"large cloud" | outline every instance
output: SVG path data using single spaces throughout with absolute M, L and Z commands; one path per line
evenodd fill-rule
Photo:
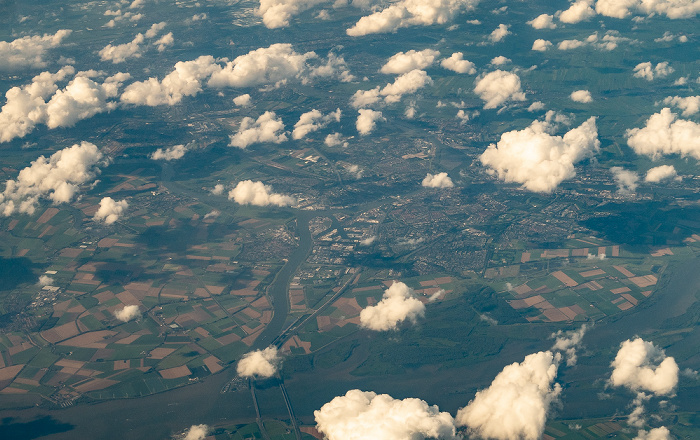
M 655 159 L 668 154 L 678 154 L 683 157 L 690 156 L 700 160 L 700 124 L 687 120 L 677 119 L 677 115 L 668 108 L 663 108 L 660 112 L 653 115 L 647 120 L 645 127 L 626 130 L 627 144 L 638 154 L 643 154 Z
M 382 112 L 369 109 L 358 109 L 358 116 L 356 122 L 356 128 L 361 135 L 366 135 L 371 133 L 375 129 L 377 121 L 384 120 L 384 117 L 382 116 Z
M 58 151 L 48 158 L 41 156 L 19 172 L 17 180 L 7 180 L 4 192 L 0 196 L 0 210 L 4 216 L 8 216 L 17 211 L 21 213 L 33 213 L 41 197 L 47 197 L 57 204 L 71 201 L 81 185 L 90 182 L 99 171 L 99 167 L 103 162 L 103 155 L 95 145 L 87 142 L 83 142 Z
M 319 4 L 327 2 L 329 0 L 260 0 L 259 7 L 255 10 L 255 14 L 262 17 L 264 25 L 271 29 L 289 26 L 289 20 L 294 16 Z
M 638 13 L 650 15 L 655 14 L 664 15 L 672 19 L 690 18 L 696 16 L 700 11 L 700 1 L 696 0 L 598 0 L 596 3 L 596 13 L 615 18 L 625 18 L 634 13 Z
M 116 201 L 110 197 L 105 197 L 100 201 L 100 205 L 98 210 L 92 218 L 96 221 L 101 221 L 108 225 L 116 222 L 123 214 L 128 207 L 128 203 L 126 200 Z
M 122 309 L 114 312 L 115 317 L 119 320 L 124 322 L 128 322 L 140 316 L 140 311 L 138 305 L 127 305 Z
M 237 369 L 238 375 L 242 377 L 256 377 L 269 378 L 276 374 L 282 359 L 278 353 L 278 349 L 274 345 L 262 350 L 258 350 L 245 354 L 242 359 L 238 362 Z
M 456 417 L 457 425 L 467 426 L 469 430 L 484 439 L 510 440 L 537 440 L 542 437 L 549 410 L 550 404 L 557 399 L 561 391 L 559 384 L 553 384 L 557 374 L 559 356 L 547 351 L 527 355 L 522 363 L 514 363 L 505 367 L 496 377 L 488 388 L 477 392 L 476 396 L 466 407 L 459 410 Z
M 393 32 L 400 28 L 419 25 L 426 26 L 436 24 L 443 24 L 452 19 L 456 14 L 462 10 L 470 9 L 477 4 L 478 0 L 400 0 L 391 4 L 382 10 L 361 18 L 356 24 L 347 30 L 347 34 L 354 37 L 377 33 Z
M 41 68 L 46 66 L 44 56 L 48 49 L 58 47 L 64 39 L 70 35 L 72 31 L 63 29 L 52 35 L 48 34 L 41 36 L 27 36 L 16 39 L 10 42 L 0 41 L 0 71 L 6 71 L 19 69 L 27 67 L 36 68 Z
M 457 73 L 463 73 L 472 74 L 476 73 L 475 64 L 467 60 L 463 59 L 463 52 L 455 52 L 448 58 L 441 60 L 441 66 L 446 69 L 451 70 Z
M 110 99 L 118 95 L 122 82 L 129 78 L 129 74 L 119 73 L 106 79 L 101 84 L 92 79 L 97 73 L 93 71 L 78 72 L 64 89 L 58 90 L 57 82 L 63 81 L 75 72 L 72 66 L 67 66 L 54 73 L 44 72 L 34 77 L 31 84 L 20 87 L 14 87 L 7 91 L 5 104 L 0 111 L 0 142 L 7 142 L 17 137 L 23 137 L 30 133 L 38 124 L 45 124 L 50 128 L 73 126 L 77 121 L 88 118 L 96 114 L 114 109 L 118 104 Z
M 310 133 L 325 127 L 329 123 L 334 120 L 339 123 L 341 116 L 341 110 L 339 109 L 324 116 L 319 110 L 314 109 L 302 114 L 299 120 L 295 125 L 292 134 L 293 139 L 298 140 L 303 138 Z
M 593 0 L 579 0 L 572 3 L 568 9 L 563 11 L 558 14 L 558 18 L 561 22 L 573 24 L 589 19 L 596 14 L 592 7 Z
M 302 54 L 295 52 L 291 44 L 279 43 L 265 48 L 260 48 L 240 56 L 229 62 L 222 68 L 213 73 L 207 85 L 214 87 L 244 87 L 258 85 L 273 85 L 296 78 L 301 79 L 303 74 L 309 70 L 308 60 L 318 57 L 313 51 Z
M 360 314 L 361 326 L 372 330 L 383 331 L 396 329 L 399 323 L 408 320 L 415 323 L 418 317 L 424 316 L 425 310 L 425 305 L 413 296 L 414 291 L 405 284 L 401 282 L 394 282 L 384 293 L 381 301 L 376 306 L 369 306 L 363 309 Z
M 665 427 L 660 427 L 658 428 L 654 428 L 649 431 L 640 430 L 638 434 L 633 440 L 671 440 L 670 431 Z
M 623 386 L 635 392 L 649 392 L 659 396 L 674 395 L 678 380 L 679 369 L 673 357 L 667 357 L 663 349 L 657 347 L 652 343 L 639 338 L 632 340 L 627 340 L 623 342 L 614 360 L 611 364 L 613 371 L 610 378 L 610 385 L 618 387 Z
M 434 60 L 440 54 L 438 50 L 426 49 L 421 51 L 412 50 L 405 52 L 400 52 L 390 57 L 380 70 L 382 73 L 389 74 L 401 74 L 409 72 L 416 69 L 423 69 L 433 64 Z
M 297 202 L 293 197 L 272 192 L 272 188 L 259 181 L 244 180 L 238 183 L 234 188 L 229 191 L 228 196 L 229 200 L 233 200 L 237 203 L 241 205 L 270 206 L 287 206 L 292 205 Z
M 450 188 L 455 186 L 452 180 L 446 172 L 445 172 L 435 174 L 435 175 L 428 173 L 421 183 L 423 187 L 438 188 Z
M 202 81 L 208 77 L 214 72 L 222 68 L 215 63 L 213 56 L 201 56 L 195 60 L 176 63 L 173 71 L 164 77 L 162 81 L 152 77 L 147 80 L 130 84 L 125 90 L 120 99 L 125 103 L 152 106 L 156 106 L 165 104 L 172 105 L 179 103 L 184 96 L 194 96 L 202 90 Z
M 517 74 L 500 70 L 496 70 L 478 78 L 475 85 L 474 92 L 485 102 L 484 109 L 490 109 L 498 107 L 508 101 L 524 101 L 526 98 L 524 93 L 522 92 L 520 79 Z
M 378 395 L 373 392 L 365 392 L 355 389 L 349 391 L 343 396 L 336 397 L 314 412 L 318 430 L 329 440 L 422 440 L 428 438 L 451 439 L 455 438 L 454 420 L 448 412 L 440 412 L 437 406 L 430 406 L 425 401 L 414 398 L 399 400 L 385 394 Z
M 480 157 L 481 163 L 490 168 L 489 173 L 497 175 L 499 179 L 509 182 L 521 183 L 525 189 L 536 192 L 551 192 L 564 180 L 569 179 L 575 176 L 574 164 L 585 158 L 593 156 L 598 150 L 600 143 L 597 137 L 597 129 L 594 116 L 578 127 L 571 130 L 562 137 L 549 134 L 555 127 L 547 121 L 535 121 L 527 128 L 504 133 L 497 144 L 491 144 Z
M 281 143 L 287 140 L 287 136 L 284 132 L 285 127 L 283 121 L 273 112 L 267 111 L 255 120 L 249 117 L 244 117 L 241 122 L 238 132 L 230 137 L 230 146 L 234 146 L 240 148 L 245 149 L 251 144 L 264 142 Z
M 663 103 L 667 105 L 672 105 L 677 107 L 683 110 L 682 115 L 685 116 L 689 116 L 699 112 L 700 110 L 700 95 L 697 96 L 679 97 L 680 96 L 668 97 L 664 99 Z

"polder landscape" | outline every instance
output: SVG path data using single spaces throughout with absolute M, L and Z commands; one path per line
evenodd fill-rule
M 700 68 L 697 0 L 534 2 L 483 0 L 309 1 L 165 0 L 47 2 L 0 0 L 0 277 L 0 439 L 362 440 L 486 439 L 505 440 L 659 440 L 700 438 L 700 177 Z

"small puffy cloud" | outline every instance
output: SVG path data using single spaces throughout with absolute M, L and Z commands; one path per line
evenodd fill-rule
M 423 317 L 425 313 L 425 305 L 413 296 L 414 291 L 402 282 L 394 282 L 384 293 L 381 301 L 374 306 L 369 306 L 363 309 L 360 314 L 361 327 L 377 331 L 395 330 L 399 323 L 407 320 L 413 323 L 415 323 L 419 317 Z
M 425 401 L 415 398 L 395 399 L 388 395 L 352 389 L 343 396 L 336 397 L 313 413 L 319 430 L 329 440 L 423 440 L 428 438 L 455 439 L 455 429 L 453 417 L 448 412 L 440 412 L 438 407 L 428 405 Z
M 328 134 L 324 140 L 324 144 L 329 147 L 333 147 L 338 146 L 347 147 L 348 143 L 343 137 L 341 133 L 335 132 L 337 133 Z
M 209 427 L 203 423 L 199 425 L 193 425 L 177 440 L 204 440 L 209 432 Z
M 620 36 L 618 31 L 607 31 L 601 38 L 597 31 L 590 35 L 584 40 L 563 40 L 557 46 L 559 50 L 571 50 L 583 47 L 592 47 L 603 50 L 611 51 L 617 48 L 620 43 L 633 43 L 635 40 L 625 37 Z
M 553 191 L 562 181 L 575 176 L 574 164 L 593 155 L 598 151 L 600 143 L 598 139 L 595 118 L 592 117 L 578 127 L 571 130 L 562 137 L 550 134 L 555 128 L 551 123 L 544 121 L 534 121 L 528 128 L 503 133 L 497 145 L 492 143 L 480 157 L 482 164 L 489 168 L 488 172 L 495 175 L 502 181 L 520 183 L 530 191 L 547 193 Z
M 635 392 L 650 392 L 658 396 L 674 395 L 678 380 L 679 369 L 673 357 L 666 356 L 664 350 L 657 347 L 652 343 L 637 337 L 633 340 L 627 340 L 623 342 L 614 360 L 611 364 L 613 371 L 609 380 L 611 385 L 617 387 L 623 386 Z
M 662 165 L 649 169 L 647 172 L 644 180 L 647 182 L 651 182 L 654 183 L 671 178 L 676 178 L 677 174 L 675 167 L 672 165 Z
M 260 0 L 259 7 L 255 10 L 255 14 L 262 18 L 264 25 L 270 29 L 285 27 L 289 25 L 289 22 L 292 17 L 317 5 L 327 2 L 329 0 Z
M 432 80 L 424 70 L 413 70 L 397 77 L 394 83 L 388 84 L 382 89 L 380 90 L 379 94 L 384 97 L 385 103 L 392 103 L 399 102 L 404 94 L 411 94 L 428 85 L 433 84 Z
M 490 109 L 498 107 L 508 101 L 523 101 L 527 98 L 521 89 L 521 84 L 520 79 L 517 74 L 500 70 L 496 70 L 478 78 L 475 85 L 474 92 L 485 102 L 484 109 Z
M 613 175 L 614 180 L 618 188 L 617 191 L 622 194 L 631 194 L 635 192 L 638 185 L 639 178 L 638 174 L 632 171 L 623 169 L 622 167 L 611 167 L 610 171 Z
M 534 19 L 527 22 L 531 26 L 536 29 L 553 29 L 557 27 L 553 20 L 554 16 L 547 14 L 542 14 Z
M 529 106 L 527 110 L 530 112 L 534 112 L 543 110 L 545 108 L 545 104 L 543 102 L 539 101 L 535 101 Z
M 152 106 L 165 105 L 174 105 L 180 102 L 184 96 L 194 96 L 202 90 L 202 81 L 220 68 L 211 56 L 201 56 L 195 60 L 175 63 L 175 69 L 160 81 L 155 78 L 133 83 L 126 87 L 120 99 L 123 103 Z
M 476 69 L 474 63 L 463 59 L 463 52 L 455 52 L 448 58 L 441 60 L 441 66 L 446 69 L 451 70 L 457 73 L 466 73 L 471 75 L 476 73 Z
M 250 105 L 251 103 L 251 96 L 248 94 L 244 94 L 238 96 L 233 99 L 233 102 L 236 106 L 241 107 L 246 107 Z
M 154 23 L 145 34 L 145 37 L 151 39 L 155 37 L 167 26 L 167 22 L 162 22 L 158 23 Z
M 280 207 L 293 205 L 296 201 L 293 197 L 272 192 L 272 188 L 259 181 L 244 180 L 239 182 L 234 188 L 229 191 L 228 196 L 229 200 L 233 200 L 237 203 L 241 205 L 270 206 L 280 206 Z
M 586 20 L 596 15 L 595 10 L 591 6 L 594 0 L 578 0 L 571 4 L 569 8 L 559 13 L 558 18 L 561 22 L 572 24 Z
M 119 73 L 106 79 L 100 84 L 90 77 L 98 75 L 95 71 L 78 72 L 65 88 L 60 90 L 56 83 L 64 80 L 74 73 L 74 67 L 67 66 L 54 73 L 44 72 L 34 77 L 31 84 L 20 87 L 14 87 L 6 92 L 6 102 L 0 111 L 0 142 L 7 142 L 17 137 L 24 137 L 32 131 L 36 125 L 42 123 L 51 128 L 72 126 L 80 120 L 88 118 L 96 114 L 114 109 L 118 104 L 110 99 L 118 95 L 122 82 L 129 78 L 129 74 Z
M 313 51 L 302 54 L 296 53 L 291 44 L 279 43 L 265 48 L 259 48 L 237 57 L 232 61 L 228 62 L 223 68 L 218 68 L 211 76 L 208 82 L 209 86 L 218 88 L 225 87 L 245 87 L 259 85 L 273 85 L 296 78 L 300 79 L 309 69 L 308 61 L 318 57 Z
M 48 286 L 53 284 L 55 280 L 47 275 L 41 275 L 38 280 L 37 284 L 40 286 Z
M 346 62 L 342 56 L 338 56 L 332 52 L 328 54 L 326 63 L 311 67 L 309 74 L 310 77 L 337 77 L 342 82 L 350 82 L 355 80 L 355 76 L 350 73 Z M 306 81 L 306 79 L 302 79 L 302 81 Z
M 359 179 L 363 176 L 364 172 L 364 171 L 359 165 L 355 164 L 345 164 L 344 167 L 345 171 L 352 176 L 357 179 Z
M 678 119 L 676 114 L 668 108 L 663 108 L 660 112 L 653 115 L 648 119 L 644 127 L 627 130 L 626 135 L 628 144 L 636 153 L 649 156 L 653 159 L 657 159 L 663 155 L 678 154 L 683 157 L 690 156 L 700 160 L 700 124 L 688 120 Z
M 576 350 L 580 347 L 582 339 L 588 328 L 584 323 L 578 330 L 566 332 L 560 330 L 552 334 L 550 338 L 555 338 L 555 343 L 552 348 L 553 351 L 560 351 L 565 353 L 566 361 L 567 366 L 574 366 L 577 362 L 577 357 Z
M 215 195 L 219 195 L 223 194 L 225 188 L 223 184 L 216 184 L 210 191 L 211 193 Z
M 599 14 L 620 19 L 625 18 L 634 13 L 639 13 L 647 15 L 651 15 L 655 14 L 664 15 L 671 19 L 693 18 L 700 12 L 700 2 L 693 0 L 682 1 L 676 0 L 597 0 L 596 7 L 596 12 Z
M 654 428 L 649 431 L 642 430 L 638 432 L 638 435 L 632 440 L 671 440 L 670 431 L 665 427 L 661 427 L 657 428 Z
M 369 246 L 373 244 L 377 239 L 377 238 L 376 234 L 371 236 L 364 239 L 360 240 L 359 244 L 362 246 Z
M 366 135 L 371 133 L 375 129 L 377 121 L 385 120 L 382 114 L 382 112 L 369 109 L 358 109 L 358 116 L 356 122 L 356 128 L 361 135 Z
M 533 42 L 532 49 L 530 50 L 539 51 L 545 51 L 549 49 L 552 45 L 551 41 L 546 40 L 542 39 L 538 39 Z
M 509 26 L 504 24 L 500 24 L 488 37 L 491 42 L 499 42 L 503 40 L 508 35 L 512 33 L 508 30 Z
M 127 305 L 122 309 L 114 312 L 114 316 L 119 320 L 124 322 L 128 322 L 140 316 L 140 311 L 138 305 Z
M 349 35 L 354 37 L 377 33 L 386 33 L 395 31 L 400 28 L 419 25 L 426 26 L 437 24 L 444 24 L 453 18 L 458 12 L 473 8 L 479 0 L 399 0 L 382 9 L 362 18 L 354 25 L 345 32 Z
M 426 176 L 423 180 L 421 184 L 423 187 L 436 188 L 451 188 L 455 186 L 452 180 L 445 171 L 434 175 L 429 173 Z
M 181 144 L 179 145 L 172 146 L 165 149 L 159 148 L 155 152 L 151 154 L 150 158 L 154 160 L 161 160 L 170 161 L 179 159 L 183 157 L 188 150 L 186 146 Z
M 164 35 L 153 43 L 153 44 L 157 46 L 157 48 L 158 52 L 162 52 L 168 47 L 173 45 L 174 43 L 174 39 L 173 34 L 174 33 L 170 32 L 169 33 Z
M 110 61 L 115 64 L 124 62 L 130 58 L 138 58 L 142 56 L 141 49 L 142 51 L 142 44 L 145 40 L 145 36 L 139 32 L 131 42 L 114 46 L 110 43 L 98 52 L 102 61 Z
M 576 102 L 583 103 L 589 103 L 593 101 L 590 91 L 586 90 L 579 90 L 572 92 L 570 96 L 570 99 Z
M 380 98 L 379 92 L 381 91 L 379 86 L 375 88 L 368 90 L 359 90 L 353 94 L 351 98 L 350 103 L 354 108 L 359 108 L 369 106 L 379 102 Z
M 665 105 L 678 107 L 679 109 L 683 110 L 682 116 L 689 116 L 698 113 L 700 110 L 700 95 L 696 96 L 680 97 L 679 96 L 669 97 L 665 98 L 663 102 Z
M 492 59 L 490 63 L 492 65 L 503 65 L 511 62 L 512 60 L 504 56 L 497 56 Z
M 292 138 L 296 140 L 302 139 L 308 134 L 323 128 L 332 121 L 340 122 L 341 112 L 340 108 L 334 112 L 324 115 L 318 110 L 314 109 L 301 115 L 299 120 L 295 125 L 292 134 Z
M 674 72 L 674 68 L 670 67 L 668 62 L 657 63 L 655 67 L 651 62 L 643 62 L 635 66 L 633 76 L 635 77 L 644 79 L 648 81 L 652 81 L 656 78 L 661 78 L 665 77 Z
M 73 32 L 70 30 L 62 29 L 53 34 L 45 34 L 42 36 L 27 36 L 8 42 L 4 41 L 0 41 L 0 71 L 10 71 L 25 68 L 42 68 L 46 66 L 44 56 L 49 49 L 58 47 L 66 37 L 67 37 Z
M 569 50 L 578 48 L 586 45 L 586 43 L 582 41 L 573 39 L 575 40 L 564 40 L 559 43 L 557 47 L 560 50 Z
M 103 155 L 95 145 L 87 142 L 83 142 L 58 151 L 48 158 L 41 156 L 24 169 L 20 171 L 16 180 L 7 180 L 4 192 L 0 194 L 0 212 L 7 217 L 16 211 L 22 213 L 33 213 L 41 197 L 49 198 L 54 204 L 70 202 L 79 190 L 79 186 L 93 180 L 103 162 Z
M 230 146 L 237 147 L 243 149 L 247 148 L 251 144 L 264 142 L 281 143 L 287 140 L 287 136 L 284 132 L 285 127 L 283 121 L 274 112 L 268 111 L 259 116 L 256 120 L 249 117 L 244 117 L 240 125 L 238 132 L 230 137 Z
M 240 377 L 255 377 L 268 378 L 274 376 L 277 372 L 282 359 L 276 346 L 271 346 L 263 350 L 258 350 L 245 354 L 241 360 L 237 363 L 237 372 Z
M 556 378 L 559 361 L 559 356 L 547 351 L 527 355 L 522 363 L 514 363 L 505 367 L 496 377 L 488 388 L 477 392 L 473 400 L 465 407 L 459 410 L 456 417 L 458 426 L 465 426 L 473 433 L 484 439 L 507 440 L 537 440 L 542 437 L 550 406 L 558 397 L 561 391 L 560 384 L 553 384 Z
M 105 197 L 100 201 L 99 210 L 93 215 L 93 220 L 103 222 L 108 225 L 115 223 L 123 214 L 128 207 L 128 203 L 126 200 L 116 201 L 109 197 Z
M 409 72 L 416 69 L 423 69 L 432 65 L 437 56 L 439 56 L 439 51 L 428 49 L 420 51 L 412 50 L 405 52 L 400 52 L 390 57 L 380 70 L 382 73 L 389 74 L 401 74 Z

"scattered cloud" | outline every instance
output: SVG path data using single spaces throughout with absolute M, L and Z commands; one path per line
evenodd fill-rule
M 104 163 L 103 155 L 95 145 L 87 142 L 83 142 L 58 151 L 48 158 L 41 156 L 19 172 L 17 180 L 7 180 L 4 192 L 0 194 L 0 210 L 6 217 L 16 212 L 33 214 L 40 198 L 48 198 L 55 204 L 70 202 L 78 191 L 80 185 L 91 182 L 99 171 L 99 166 Z
M 338 146 L 347 147 L 348 143 L 343 137 L 341 133 L 335 132 L 327 135 L 324 141 L 324 144 L 329 147 L 333 147 Z
M 566 361 L 567 366 L 574 366 L 577 362 L 577 355 L 576 350 L 580 347 L 582 339 L 588 329 L 587 325 L 585 323 L 577 330 L 565 332 L 560 330 L 550 336 L 550 337 L 555 339 L 555 343 L 552 348 L 553 351 L 560 351 L 565 353 Z
M 489 35 L 488 39 L 494 43 L 503 41 L 507 35 L 512 34 L 509 30 L 509 26 L 504 24 L 499 24 L 499 26 Z
M 244 180 L 239 182 L 234 188 L 229 191 L 228 196 L 229 200 L 233 200 L 237 203 L 241 205 L 270 206 L 278 206 L 280 207 L 293 205 L 297 202 L 293 197 L 272 192 L 272 188 L 259 181 Z
M 496 70 L 485 75 L 478 77 L 475 85 L 474 92 L 485 102 L 484 109 L 492 109 L 502 105 L 508 101 L 526 101 L 525 93 L 521 89 L 521 84 L 520 79 L 517 74 L 500 70 Z
M 451 70 L 457 73 L 476 74 L 476 69 L 474 63 L 467 60 L 463 59 L 463 52 L 455 52 L 448 58 L 441 60 L 441 66 L 446 69 Z
M 238 96 L 233 99 L 233 102 L 236 106 L 241 107 L 246 107 L 250 105 L 252 100 L 251 101 L 251 96 L 248 94 L 244 94 Z
M 49 49 L 59 47 L 65 38 L 66 38 L 73 32 L 70 30 L 62 29 L 53 34 L 45 34 L 42 36 L 27 36 L 8 42 L 4 41 L 0 41 L 0 71 L 12 71 L 24 68 L 44 68 L 47 64 L 43 57 Z
M 455 186 L 452 180 L 447 174 L 446 172 L 435 174 L 435 175 L 428 173 L 421 183 L 423 187 L 438 188 L 451 188 Z
M 456 421 L 458 426 L 465 426 L 473 433 L 484 439 L 509 440 L 537 440 L 542 437 L 550 406 L 558 397 L 561 391 L 560 385 L 555 383 L 560 356 L 548 351 L 527 355 L 522 363 L 514 363 L 505 367 L 496 377 L 488 388 L 477 392 L 473 400 L 465 407 L 458 411 Z
M 700 2 L 692 0 L 687 1 L 669 0 L 597 0 L 596 5 L 596 12 L 602 15 L 621 19 L 626 18 L 632 14 L 637 13 L 647 15 L 653 15 L 655 14 L 664 15 L 671 19 L 693 18 L 700 12 Z
M 154 160 L 161 160 L 170 161 L 179 159 L 183 157 L 188 150 L 187 146 L 181 144 L 165 148 L 167 149 L 158 148 L 155 152 L 151 154 L 150 158 Z
M 323 128 L 332 121 L 339 122 L 341 117 L 341 111 L 339 108 L 334 112 L 324 115 L 318 110 L 314 109 L 301 115 L 299 120 L 295 125 L 292 134 L 292 138 L 296 140 L 303 139 L 308 134 Z
M 558 13 L 558 20 L 564 23 L 573 24 L 589 19 L 597 14 L 591 6 L 593 2 L 592 0 L 579 0 L 572 3 L 569 8 Z
M 267 28 L 271 29 L 287 27 L 292 17 L 317 5 L 327 2 L 329 0 L 260 0 L 259 6 L 255 11 L 256 15 L 262 17 L 263 23 Z
M 678 383 L 679 368 L 673 357 L 667 356 L 663 349 L 659 348 L 652 343 L 638 337 L 633 340 L 627 340 L 623 342 L 614 360 L 611 364 L 613 371 L 609 380 L 611 385 L 617 387 L 624 387 L 635 392 L 650 392 L 657 396 L 668 396 L 674 394 Z
M 225 188 L 223 184 L 216 184 L 210 191 L 211 193 L 215 195 L 219 195 L 223 194 Z
M 314 412 L 317 428 L 329 440 L 423 440 L 429 438 L 452 439 L 456 438 L 453 416 L 446 412 L 440 412 L 438 407 L 428 405 L 425 401 L 415 398 L 395 399 L 388 395 L 354 389 L 349 391 L 343 396 L 336 397 Z
M 377 331 L 395 330 L 401 322 L 408 320 L 414 324 L 419 317 L 423 317 L 425 312 L 425 305 L 414 296 L 414 291 L 405 284 L 401 282 L 394 282 L 384 293 L 381 301 L 374 306 L 369 306 L 363 309 L 360 314 L 361 327 Z
M 570 96 L 571 100 L 581 103 L 589 103 L 593 101 L 590 91 L 586 90 L 578 90 L 573 92 L 572 92 Z
M 542 39 L 538 39 L 533 42 L 533 44 L 531 50 L 538 51 L 545 51 L 549 49 L 552 45 L 551 41 L 546 40 Z
M 502 65 L 510 63 L 512 60 L 504 56 L 498 56 L 493 58 L 490 62 L 491 65 Z
M 257 143 L 268 142 L 280 144 L 288 139 L 284 131 L 285 127 L 283 121 L 273 112 L 267 111 L 255 120 L 249 117 L 244 117 L 241 122 L 238 132 L 230 137 L 230 146 L 232 146 L 244 149 L 251 145 Z
M 536 29 L 555 29 L 557 26 L 553 21 L 554 16 L 547 14 L 542 14 L 526 23 Z
M 193 425 L 177 440 L 204 440 L 209 432 L 209 427 L 203 423 L 199 425 Z
M 629 170 L 626 170 L 621 167 L 611 167 L 610 171 L 613 175 L 614 180 L 617 186 L 617 192 L 621 194 L 633 194 L 636 190 L 638 185 L 639 177 L 637 173 Z
M 655 67 L 651 62 L 643 62 L 635 66 L 633 76 L 635 77 L 644 79 L 648 81 L 652 81 L 657 78 L 661 78 L 665 77 L 674 72 L 674 68 L 670 67 L 668 62 L 657 63 Z
M 530 112 L 534 112 L 543 110 L 546 107 L 544 103 L 540 101 L 535 101 L 529 106 L 527 110 Z
M 647 172 L 644 180 L 647 182 L 651 182 L 653 183 L 660 182 L 664 180 L 677 177 L 677 173 L 675 167 L 672 165 L 662 165 L 649 169 Z
M 53 285 L 53 284 L 55 280 L 47 275 L 40 275 L 37 284 L 42 287 L 46 286 Z
M 263 350 L 256 350 L 245 354 L 241 360 L 237 363 L 237 372 L 240 377 L 255 377 L 268 378 L 274 376 L 277 372 L 282 359 L 276 346 L 271 346 Z
M 124 322 L 128 322 L 139 317 L 141 313 L 138 305 L 127 305 L 122 309 L 114 312 L 115 318 L 119 320 Z
M 139 32 L 131 42 L 114 46 L 110 43 L 98 52 L 102 61 L 110 61 L 114 64 L 125 62 L 128 58 L 140 58 L 142 55 L 141 51 L 142 49 L 141 45 L 145 40 L 145 36 Z
M 358 116 L 356 122 L 356 128 L 361 135 L 366 135 L 371 133 L 375 129 L 377 121 L 382 121 L 386 119 L 382 116 L 382 112 L 369 109 L 358 109 Z
M 520 183 L 530 191 L 547 193 L 553 191 L 563 181 L 575 176 L 574 164 L 588 157 L 592 157 L 598 151 L 600 143 L 597 137 L 597 129 L 594 116 L 578 127 L 571 130 L 562 137 L 551 134 L 557 126 L 547 121 L 534 121 L 528 128 L 503 133 L 497 145 L 492 143 L 480 157 L 482 164 L 489 168 L 488 172 L 495 175 L 502 181 Z
M 661 427 L 657 428 L 654 428 L 649 431 L 641 430 L 639 431 L 637 436 L 632 440 L 671 440 L 670 431 L 665 427 Z
M 657 159 L 664 155 L 677 154 L 682 157 L 691 156 L 700 160 L 700 124 L 688 120 L 678 119 L 676 114 L 671 112 L 670 108 L 663 108 L 660 112 L 652 115 L 647 121 L 643 128 L 636 128 L 627 130 L 626 135 L 628 144 L 637 154 L 649 156 L 653 159 Z
M 382 73 L 389 74 L 403 74 L 418 69 L 423 69 L 432 65 L 436 58 L 441 53 L 438 51 L 430 49 L 426 49 L 421 51 L 412 50 L 405 52 L 399 52 L 387 60 L 380 70 Z
M 105 197 L 101 199 L 98 211 L 93 215 L 93 220 L 103 222 L 108 225 L 115 223 L 124 213 L 129 206 L 127 200 L 116 201 L 109 197 Z
M 675 106 L 682 110 L 682 116 L 689 116 L 698 113 L 700 110 L 700 95 L 695 96 L 681 97 L 678 96 L 668 97 L 664 99 L 663 104 L 670 106 Z

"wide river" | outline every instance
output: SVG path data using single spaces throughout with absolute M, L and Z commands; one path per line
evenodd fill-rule
M 138 399 L 118 400 L 54 410 L 31 407 L 19 410 L 3 409 L 0 413 L 4 420 L 0 428 L 0 438 L 23 440 L 38 438 L 53 440 L 95 439 L 150 440 L 169 439 L 174 433 L 194 424 L 220 425 L 225 422 L 236 423 L 251 422 L 256 418 L 249 390 L 220 394 L 220 389 L 236 373 L 230 368 L 197 384 Z M 563 406 L 556 416 L 563 418 L 608 416 L 625 411 L 633 396 L 600 400 L 596 394 L 605 390 L 604 381 L 610 374 L 609 364 L 621 341 L 638 335 L 643 336 L 658 329 L 665 320 L 682 315 L 697 299 L 695 294 L 700 291 L 700 259 L 693 259 L 669 268 L 661 278 L 658 290 L 645 304 L 615 321 L 598 323 L 583 339 L 588 352 L 608 354 L 592 357 L 583 352 L 576 367 L 561 367 L 558 381 L 564 385 Z M 497 359 L 475 367 L 453 369 L 435 374 L 434 368 L 421 368 L 407 375 L 383 377 L 352 377 L 329 370 L 315 370 L 309 373 L 297 374 L 285 382 L 297 416 L 309 424 L 313 419 L 313 411 L 336 396 L 354 388 L 392 394 L 396 397 L 417 397 L 454 414 L 459 407 L 466 405 L 473 394 L 454 392 L 455 388 L 474 389 L 487 385 L 506 363 L 523 358 L 533 350 L 514 341 L 507 345 Z M 307 223 L 316 214 L 304 213 L 298 219 L 297 232 L 301 238 L 300 245 L 271 286 L 269 292 L 274 302 L 275 316 L 255 346 L 263 347 L 281 332 L 287 317 L 286 286 L 312 245 Z M 278 387 L 269 387 L 257 393 L 263 416 L 287 418 L 286 409 Z M 700 354 L 700 330 L 693 330 L 683 340 L 668 347 L 667 353 L 695 351 Z M 683 388 L 672 402 L 682 411 L 700 411 L 700 400 Z M 0 396 L 0 409 L 23 402 L 20 397 Z M 700 361 L 696 355 L 681 363 L 681 368 L 699 369 Z M 541 349 L 547 349 L 552 341 L 543 341 Z M 31 405 L 34 401 L 27 397 L 26 404 Z

